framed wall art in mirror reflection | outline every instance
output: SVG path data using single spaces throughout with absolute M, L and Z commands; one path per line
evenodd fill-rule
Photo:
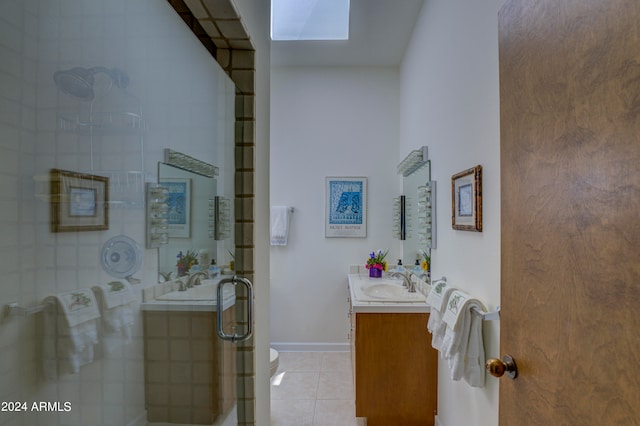
M 325 237 L 366 237 L 366 224 L 367 216 L 366 212 L 367 198 L 367 177 L 326 177 L 325 233 Z
M 452 176 L 452 229 L 482 232 L 482 168 L 479 164 L 478 166 L 465 170 Z
M 107 177 L 56 169 L 51 169 L 50 174 L 50 188 L 51 232 L 69 232 L 107 230 L 109 226 L 109 178 Z
M 168 206 L 167 219 L 169 237 L 189 238 L 191 225 L 190 216 L 191 194 L 191 179 L 185 178 L 169 178 L 160 180 L 161 185 L 167 188 L 168 192 L 167 202 Z

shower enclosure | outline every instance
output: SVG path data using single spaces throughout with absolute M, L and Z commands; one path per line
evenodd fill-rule
M 0 400 L 6 402 L 0 411 L 0 425 L 153 425 L 157 419 L 148 417 L 149 400 L 162 407 L 178 407 L 161 422 L 203 424 L 197 419 L 183 417 L 206 398 L 206 388 L 187 389 L 184 382 L 205 373 L 183 368 L 204 355 L 193 345 L 188 352 L 176 336 L 182 330 L 194 336 L 207 328 L 185 328 L 184 320 L 169 320 L 153 332 L 167 335 L 167 345 L 146 346 L 141 307 L 145 295 L 155 295 L 160 285 L 157 249 L 145 248 L 145 184 L 158 182 L 158 163 L 163 161 L 164 148 L 174 148 L 219 167 L 217 191 L 233 188 L 234 117 L 235 86 L 166 2 L 115 0 L 108 1 L 8 0 L 0 12 L 0 24 L 5 30 L 0 37 L 0 191 L 0 270 L 3 275 L 0 290 L 3 311 L 0 320 Z M 75 327 L 72 313 L 65 318 L 68 336 L 54 326 L 55 374 L 45 374 L 51 323 L 45 322 L 47 309 L 71 294 L 71 307 L 96 303 L 102 309 L 109 304 L 91 293 L 99 285 L 129 291 L 117 335 L 107 342 L 104 338 L 107 325 L 105 311 L 85 322 L 95 321 L 96 333 Z M 79 225 L 72 230 L 53 232 L 52 197 L 62 198 L 67 219 Z M 103 202 L 109 216 L 107 230 L 83 225 L 90 222 Z M 72 177 L 59 192 L 52 192 L 52 169 L 70 172 Z M 237 424 L 235 404 L 226 404 L 230 409 L 211 420 L 217 424 Z M 74 348 L 83 356 L 72 357 L 71 368 L 61 369 L 59 361 Z M 150 358 L 160 358 L 152 380 L 145 362 Z M 245 386 L 237 386 L 236 402 L 253 392 Z M 159 374 L 167 383 L 149 390 Z M 238 367 L 230 376 L 242 375 L 242 363 L 228 363 Z M 189 238 L 183 238 L 184 250 L 192 249 Z M 82 335 L 82 345 L 73 339 Z M 99 177 L 105 188 L 96 186 Z

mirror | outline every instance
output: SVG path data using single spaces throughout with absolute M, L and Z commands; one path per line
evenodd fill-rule
M 215 240 L 213 217 L 214 201 L 218 194 L 217 179 L 213 177 L 208 177 L 178 168 L 165 163 L 159 163 L 158 174 L 160 184 L 169 188 L 169 208 L 168 217 L 169 234 L 168 243 L 160 246 L 158 250 L 158 265 L 160 282 L 170 271 L 172 280 L 177 277 L 177 269 L 176 265 L 177 257 L 180 252 L 195 251 L 200 257 L 201 268 L 206 270 L 209 265 L 210 259 L 215 259 L 219 267 L 223 269 L 229 261 L 230 255 L 233 251 L 233 242 L 231 237 L 221 240 Z M 184 202 L 174 203 L 171 199 L 179 199 L 184 196 Z M 185 205 L 184 209 L 179 205 Z
M 406 226 L 406 235 L 403 241 L 403 263 L 407 269 L 413 269 L 416 259 L 422 260 L 421 254 L 421 250 L 426 250 L 429 254 L 434 242 L 432 231 L 434 223 L 425 223 L 424 210 L 428 201 L 424 193 L 424 188 L 429 184 L 431 179 L 430 172 L 430 161 L 426 161 L 425 163 L 403 179 L 403 195 L 405 196 Z

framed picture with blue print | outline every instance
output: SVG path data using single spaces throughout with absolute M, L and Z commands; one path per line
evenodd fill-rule
M 362 238 L 366 237 L 367 207 L 367 177 L 326 177 L 325 224 L 325 237 L 351 237 Z
M 191 213 L 190 209 L 191 201 L 191 179 L 187 178 L 162 178 L 159 183 L 168 190 L 168 195 L 167 202 L 168 206 L 167 219 L 169 237 L 178 238 L 190 238 L 191 218 Z

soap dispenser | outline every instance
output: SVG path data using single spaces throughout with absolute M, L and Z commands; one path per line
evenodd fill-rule
M 420 263 L 419 259 L 416 259 L 414 267 L 412 273 L 413 271 L 413 274 L 419 277 L 423 275 L 424 273 L 420 264 Z
M 208 269 L 208 274 L 209 278 L 214 278 L 219 275 L 220 270 L 216 263 L 215 259 L 211 259 L 211 264 Z
M 404 272 L 404 267 L 401 259 L 398 259 L 398 261 L 395 270 L 397 272 Z

